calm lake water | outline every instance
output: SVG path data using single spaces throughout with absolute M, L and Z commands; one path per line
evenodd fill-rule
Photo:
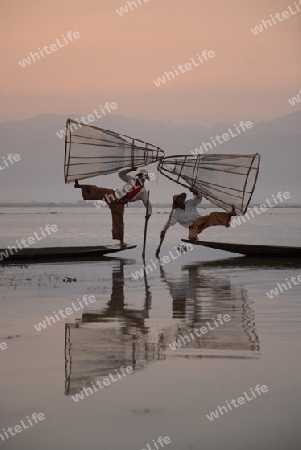
M 1 370 L 0 431 L 18 425 L 35 412 L 45 414 L 44 420 L 0 442 L 3 449 L 51 449 L 156 450 L 154 442 L 161 436 L 170 438 L 172 443 L 157 447 L 175 450 L 263 449 L 269 450 L 300 449 L 300 430 L 301 316 L 300 284 L 282 287 L 283 292 L 269 299 L 267 292 L 301 274 L 301 260 L 261 259 L 248 258 L 199 246 L 181 254 L 177 248 L 188 231 L 177 225 L 168 230 L 160 255 L 169 257 L 170 261 L 161 266 L 155 259 L 155 251 L 159 243 L 159 234 L 168 217 L 169 210 L 156 209 L 149 222 L 146 261 L 150 268 L 146 276 L 137 275 L 143 264 L 141 256 L 143 239 L 144 209 L 128 208 L 126 212 L 126 243 L 137 244 L 137 248 L 94 261 L 0 266 L 0 290 L 1 294 L 0 343 L 7 343 L 7 349 L 0 351 Z M 110 216 L 106 207 L 98 211 L 92 204 L 90 208 L 1 208 L 0 213 L 0 249 L 31 236 L 48 225 L 56 224 L 59 231 L 36 243 L 39 247 L 112 244 Z M 230 242 L 301 246 L 301 208 L 269 210 L 234 228 L 215 227 L 204 232 L 201 239 Z M 72 313 L 39 331 L 33 326 L 58 312 L 71 307 Z M 245 403 L 229 409 L 226 402 L 240 398 L 245 397 Z M 80 303 L 85 295 L 95 296 L 96 300 L 81 308 Z M 121 367 L 133 367 L 133 373 L 122 375 Z M 259 394 L 254 388 L 266 384 L 268 390 Z M 217 410 L 218 417 L 209 416 Z M 224 407 L 222 416 L 218 407 Z

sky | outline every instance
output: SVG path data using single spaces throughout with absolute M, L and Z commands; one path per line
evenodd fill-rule
M 157 120 L 179 124 L 194 124 L 210 126 L 216 123 L 249 120 L 255 123 L 289 114 L 301 106 L 291 106 L 288 100 L 300 92 L 301 52 L 301 13 L 293 0 L 166 0 L 137 0 L 137 7 L 121 16 L 115 11 L 127 4 L 126 0 L 53 0 L 49 2 L 33 0 L 0 0 L 0 51 L 2 68 L 0 78 L 0 121 L 17 121 L 43 114 L 90 114 L 108 101 L 117 103 L 118 107 L 114 114 L 146 120 Z M 190 62 L 192 67 L 159 87 L 153 83 L 167 71 Z M 49 53 L 24 68 L 18 63 L 46 45 Z M 276 23 L 256 35 L 250 29 L 270 18 L 271 14 Z M 215 56 L 196 67 L 191 63 L 204 51 L 213 51 Z M 78 39 L 63 41 L 69 31 L 78 33 Z M 279 22 L 274 15 L 285 11 L 287 18 Z M 62 46 L 51 52 L 49 46 L 58 40 Z

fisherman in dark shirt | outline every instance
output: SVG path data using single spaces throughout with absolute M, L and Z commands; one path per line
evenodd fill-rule
M 124 223 L 123 219 L 124 213 L 124 205 L 130 202 L 135 202 L 140 200 L 144 203 L 146 210 L 146 217 L 149 217 L 152 213 L 152 206 L 148 199 L 148 195 L 144 185 L 149 178 L 148 172 L 146 170 L 142 170 L 134 177 L 128 175 L 129 172 L 138 170 L 136 168 L 126 169 L 119 172 L 119 177 L 126 183 L 120 191 L 96 186 L 94 185 L 80 185 L 76 179 L 74 187 L 82 189 L 82 195 L 84 200 L 104 200 L 108 205 L 111 211 L 112 219 L 112 238 L 120 241 L 120 245 L 124 248 L 127 244 L 124 241 Z

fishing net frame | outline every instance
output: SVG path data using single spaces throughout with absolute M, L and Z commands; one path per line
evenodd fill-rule
M 65 143 L 64 176 L 66 184 L 79 180 L 114 173 L 127 167 L 142 167 L 159 161 L 164 157 L 165 153 L 161 148 L 136 138 L 94 126 L 84 124 L 69 118 L 66 120 Z M 101 148 L 104 154 L 101 156 Z
M 245 214 L 254 192 L 259 172 L 260 161 L 260 157 L 259 153 L 249 155 L 239 154 L 219 154 L 191 156 L 185 155 L 179 155 L 166 157 L 160 161 L 157 168 L 159 172 L 169 179 L 187 188 L 192 188 L 212 203 L 230 212 L 234 204 L 236 212 L 242 215 Z M 226 175 L 230 180 L 233 179 L 233 186 L 221 185 L 222 176 L 219 171 Z M 212 175 L 212 182 L 205 179 L 211 171 Z

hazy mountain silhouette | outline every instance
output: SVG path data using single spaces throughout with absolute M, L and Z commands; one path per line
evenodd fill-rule
M 80 191 L 73 189 L 72 185 L 65 185 L 63 174 L 64 152 L 64 138 L 60 139 L 55 133 L 65 128 L 66 115 L 50 115 L 42 115 L 18 122 L 7 121 L 0 123 L 1 154 L 0 163 L 4 167 L 2 157 L 6 158 L 9 153 L 20 154 L 21 160 L 0 171 L 1 188 L 0 202 L 11 201 L 76 201 L 80 199 Z M 253 201 L 262 201 L 279 191 L 290 191 L 292 203 L 301 203 L 300 189 L 301 185 L 300 169 L 301 165 L 301 110 L 288 115 L 266 122 L 256 124 L 249 130 L 214 148 L 210 153 L 250 153 L 259 152 L 261 156 L 261 169 Z M 167 155 L 178 154 L 189 154 L 204 142 L 210 142 L 210 137 L 223 134 L 230 128 L 235 132 L 234 123 L 219 123 L 209 129 L 199 125 L 187 125 L 177 126 L 170 122 L 147 121 L 115 115 L 96 120 L 93 125 L 128 134 L 152 143 L 164 149 Z M 168 202 L 174 192 L 181 192 L 183 188 L 167 180 L 156 171 L 156 164 L 148 168 L 156 174 L 156 180 L 150 185 L 151 197 L 154 202 Z M 112 187 L 117 187 L 122 185 L 116 174 L 87 180 L 88 183 Z M 70 115 L 74 118 L 81 115 Z

